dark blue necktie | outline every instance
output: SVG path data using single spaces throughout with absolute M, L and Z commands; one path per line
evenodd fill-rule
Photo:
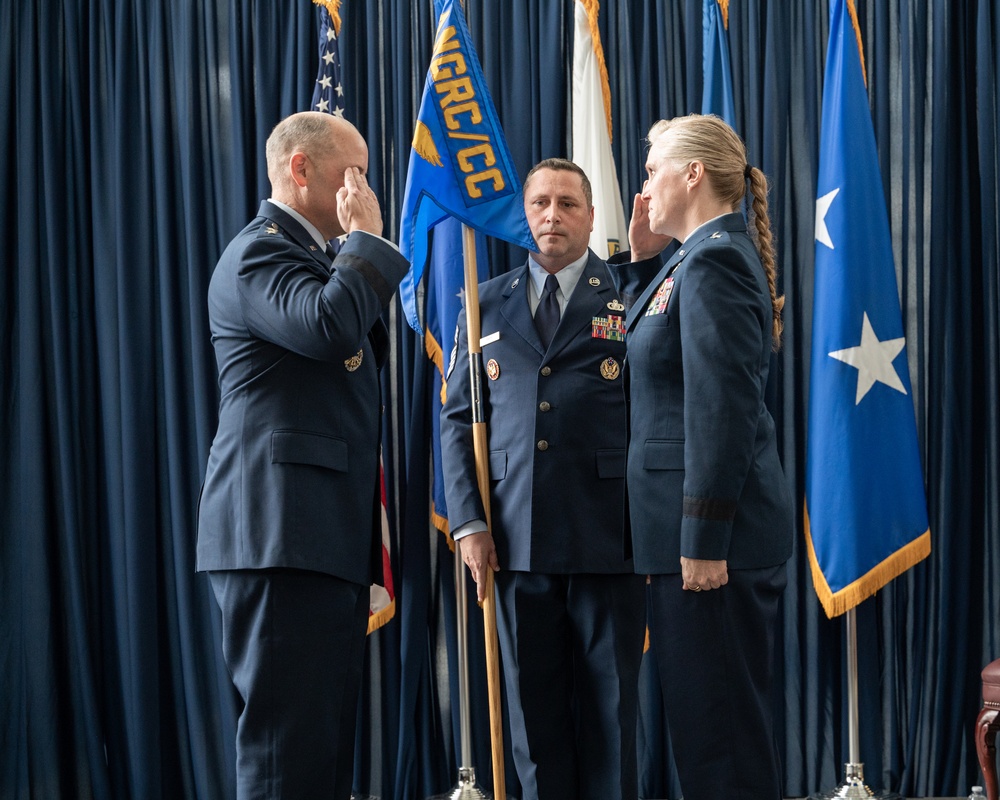
M 559 287 L 558 281 L 555 275 L 550 274 L 546 277 L 544 289 L 534 316 L 535 327 L 546 350 L 559 323 L 560 315 L 560 308 L 556 293 Z

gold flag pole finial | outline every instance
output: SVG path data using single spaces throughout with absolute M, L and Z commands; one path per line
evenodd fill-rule
M 339 36 L 342 22 L 339 11 L 342 0 L 313 0 L 313 3 L 326 9 L 330 15 L 335 35 Z

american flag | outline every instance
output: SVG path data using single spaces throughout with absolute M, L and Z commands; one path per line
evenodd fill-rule
M 317 77 L 312 99 L 311 109 L 322 112 L 331 113 L 339 117 L 344 116 L 344 91 L 340 76 L 341 72 L 338 42 L 341 26 L 341 20 L 339 12 L 340 0 L 329 0 L 317 4 L 321 6 L 321 23 L 319 39 L 319 60 Z
M 344 90 L 342 85 L 338 41 L 341 28 L 340 6 L 342 0 L 313 0 L 320 8 L 319 61 L 317 77 L 312 99 L 312 110 L 332 114 L 339 117 L 344 117 Z M 385 481 L 380 454 L 379 473 L 381 493 L 381 515 L 383 586 L 372 585 L 370 591 L 370 609 L 368 632 L 373 632 L 391 619 L 395 612 L 395 599 L 390 557 L 391 543 L 386 505 Z M 333 242 L 334 248 L 339 250 L 338 243 Z

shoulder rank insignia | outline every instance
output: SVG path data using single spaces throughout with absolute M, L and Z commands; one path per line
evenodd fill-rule
M 363 349 L 358 351 L 355 355 L 350 358 L 345 360 L 344 362 L 346 369 L 350 372 L 356 371 L 361 365 L 363 358 Z
M 600 369 L 602 377 L 607 380 L 614 380 L 620 375 L 620 368 L 618 362 L 613 358 L 610 357 L 602 361 Z
M 592 338 L 623 342 L 625 341 L 625 325 L 623 316 L 610 315 L 606 317 L 600 316 L 592 317 Z
M 674 277 L 668 277 L 663 282 L 650 302 L 644 316 L 649 316 L 662 314 L 666 309 L 672 290 L 674 281 Z
M 276 223 L 272 223 L 264 229 L 266 234 L 272 235 L 276 235 L 280 232 L 278 227 Z
M 718 239 L 722 238 L 722 233 L 717 231 L 713 233 L 712 233 L 709 238 L 714 239 Z

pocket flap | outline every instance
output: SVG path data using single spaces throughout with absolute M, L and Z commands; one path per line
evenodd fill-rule
M 271 463 L 292 463 L 312 465 L 344 472 L 348 470 L 348 447 L 345 440 L 322 434 L 300 431 L 278 430 L 271 434 Z
M 596 459 L 597 473 L 599 478 L 623 478 L 625 475 L 626 453 L 626 449 L 608 449 L 596 451 Z
M 507 452 L 503 450 L 501 451 L 491 451 L 489 455 L 489 468 L 491 480 L 500 480 L 506 478 L 507 464 Z
M 643 466 L 647 469 L 674 470 L 684 470 L 684 440 L 647 440 L 644 445 L 643 458 Z

